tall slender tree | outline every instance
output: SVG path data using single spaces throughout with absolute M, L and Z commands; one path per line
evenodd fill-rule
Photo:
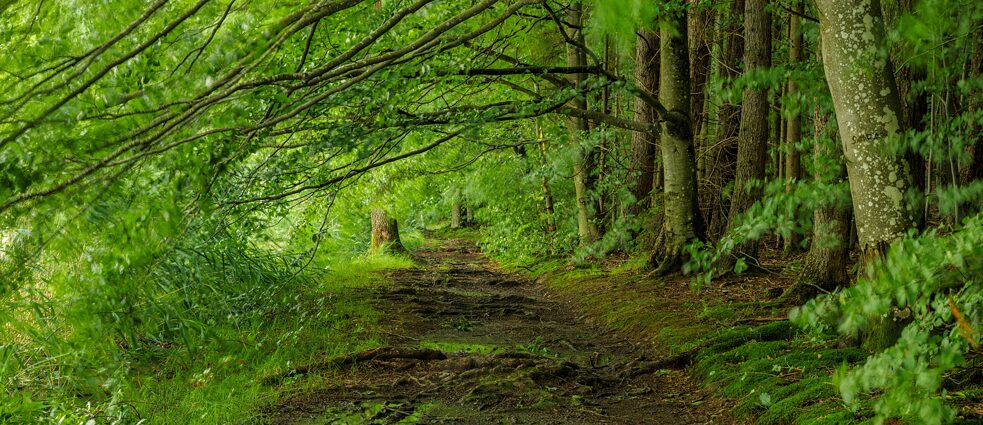
M 650 131 L 635 131 L 632 135 L 628 168 L 632 181 L 630 189 L 636 201 L 629 209 L 630 214 L 637 215 L 650 205 L 650 197 L 655 181 L 654 177 L 658 137 L 657 133 Z M 659 93 L 659 40 L 658 33 L 654 31 L 640 31 L 636 38 L 635 61 L 635 83 L 639 86 L 654 94 Z M 634 121 L 646 123 L 656 121 L 657 116 L 652 106 L 642 98 L 637 97 L 633 105 Z
M 737 154 L 737 141 L 740 125 L 740 106 L 725 101 L 717 110 L 717 126 L 714 143 L 707 154 L 709 163 L 706 167 L 707 182 L 706 193 L 702 198 L 706 200 L 704 204 L 708 211 L 707 236 L 714 240 L 721 238 L 727 227 L 727 219 L 730 208 L 730 197 L 725 195 L 725 188 L 734 178 Z M 745 0 L 730 0 L 729 13 L 719 15 L 720 29 L 719 33 L 723 58 L 719 71 L 719 78 L 725 81 L 731 81 L 740 74 L 744 51 L 744 38 L 741 33 Z
M 760 82 L 753 82 L 751 86 L 744 90 L 743 96 L 734 191 L 728 221 L 728 228 L 733 228 L 742 214 L 762 197 L 761 181 L 765 178 L 765 166 L 767 162 L 768 130 L 768 87 Z M 745 46 L 744 63 L 747 71 L 752 72 L 765 70 L 771 66 L 771 15 L 767 8 L 768 0 L 747 0 L 745 4 Z M 759 245 L 757 240 L 744 240 L 735 251 L 738 256 L 757 257 Z
M 800 154 L 797 146 L 801 142 L 802 130 L 802 116 L 801 111 L 797 110 L 787 117 L 785 137 L 786 155 L 785 175 L 786 181 L 786 190 L 791 191 L 796 181 L 802 177 Z M 803 48 L 803 36 L 801 26 L 801 17 L 804 13 L 804 3 L 800 1 L 794 5 L 794 13 L 790 14 L 789 35 L 789 47 L 788 66 L 793 69 L 801 59 Z M 791 253 L 799 250 L 799 245 L 801 241 L 801 235 L 794 231 L 785 241 L 785 253 Z M 798 84 L 793 76 L 788 81 L 786 91 L 786 98 L 792 98 L 798 94 Z
M 577 208 L 578 235 L 581 244 L 591 244 L 599 238 L 599 234 L 595 221 L 596 210 L 591 199 L 591 152 L 582 148 L 581 139 L 586 136 L 590 128 L 589 120 L 584 117 L 569 117 L 568 124 L 573 142 L 577 145 L 574 149 L 573 177 Z M 579 0 L 570 4 L 568 16 L 570 30 L 565 38 L 575 42 L 567 44 L 567 62 L 570 67 L 586 67 L 586 56 L 583 31 L 583 5 Z M 583 111 L 588 109 L 586 96 L 579 96 L 571 101 L 573 107 Z M 573 75 L 573 83 L 579 89 L 583 88 L 587 74 L 579 73 Z

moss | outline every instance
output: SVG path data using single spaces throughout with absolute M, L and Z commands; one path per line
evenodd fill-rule
M 723 395 L 739 399 L 733 413 L 740 417 L 753 417 L 759 424 L 788 424 L 799 423 L 841 424 L 859 423 L 869 415 L 845 412 L 831 377 L 833 371 L 844 363 L 856 363 L 865 359 L 868 353 L 855 348 L 834 348 L 817 344 L 802 336 L 787 322 L 776 322 L 757 327 L 743 327 L 725 330 L 711 337 L 710 342 L 697 356 L 693 371 Z
M 665 300 L 662 291 L 644 291 L 644 282 L 626 274 L 603 274 L 593 269 L 560 272 L 549 276 L 544 281 L 550 288 L 574 300 L 588 313 L 604 324 L 634 337 L 641 337 L 676 354 L 701 345 L 691 371 L 719 394 L 736 400 L 735 416 L 765 424 L 851 424 L 862 423 L 872 416 L 867 409 L 855 414 L 845 409 L 832 382 L 832 372 L 845 363 L 856 363 L 866 359 L 867 353 L 856 348 L 840 349 L 806 338 L 790 321 L 777 321 L 758 326 L 737 325 L 718 329 L 742 318 L 782 314 L 774 304 L 758 302 L 737 302 L 702 306 L 681 304 L 679 299 Z
M 486 355 L 498 353 L 503 351 L 501 347 L 493 345 L 450 342 L 424 341 L 419 344 L 421 348 L 433 349 L 451 353 L 463 352 L 464 353 L 476 353 Z

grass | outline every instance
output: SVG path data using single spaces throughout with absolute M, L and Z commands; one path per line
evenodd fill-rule
M 262 384 L 263 377 L 285 373 L 295 366 L 380 346 L 383 342 L 377 330 L 377 313 L 370 304 L 371 293 L 361 290 L 381 283 L 375 272 L 386 269 L 412 267 L 412 261 L 404 257 L 376 256 L 345 260 L 334 260 L 313 286 L 300 288 L 302 293 L 295 294 L 287 311 L 273 312 L 250 330 L 216 325 L 211 344 L 194 352 L 176 351 L 165 356 L 163 362 L 151 361 L 136 364 L 126 399 L 139 400 L 138 410 L 142 412 L 147 424 L 204 423 L 256 423 L 262 421 L 262 410 L 283 396 L 317 386 L 322 378 L 314 374 L 306 379 L 288 380 L 275 388 Z

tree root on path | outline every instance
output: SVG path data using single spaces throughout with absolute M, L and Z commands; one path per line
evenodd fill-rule
M 417 348 L 389 347 L 372 349 L 349 355 L 337 357 L 323 362 L 300 366 L 285 373 L 268 377 L 263 380 L 264 384 L 269 385 L 276 384 L 287 378 L 303 375 L 319 371 L 336 369 L 367 361 L 406 360 L 430 361 L 447 359 L 446 353 L 438 350 Z
M 656 361 L 640 362 L 624 371 L 620 375 L 620 380 L 627 380 L 666 369 L 680 370 L 688 366 L 697 353 L 708 345 L 702 343 L 701 345 L 676 355 L 665 357 Z

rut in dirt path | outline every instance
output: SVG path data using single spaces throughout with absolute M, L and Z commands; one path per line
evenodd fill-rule
M 392 284 L 378 291 L 378 304 L 386 334 L 390 336 L 389 346 L 297 369 L 296 375 L 311 372 L 332 373 L 332 385 L 296 395 L 275 406 L 268 418 L 269 423 L 300 424 L 362 423 L 557 424 L 683 424 L 732 423 L 717 403 L 705 403 L 706 395 L 679 371 L 653 369 L 652 356 L 639 347 L 586 322 L 564 303 L 551 298 L 543 288 L 527 278 L 498 271 L 470 241 L 452 240 L 418 250 L 415 256 L 421 267 L 388 274 Z

